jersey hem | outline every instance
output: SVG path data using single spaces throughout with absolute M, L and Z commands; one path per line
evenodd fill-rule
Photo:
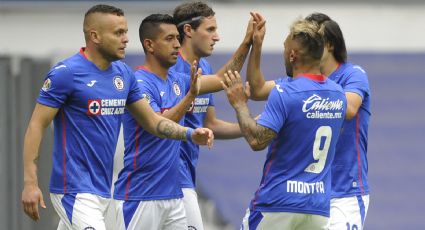
M 54 189 L 49 189 L 50 193 L 57 194 L 74 194 L 83 193 L 87 193 L 100 196 L 104 198 L 111 198 L 111 194 L 110 193 L 106 193 L 98 192 L 87 190 L 69 190 L 68 188 L 66 192 L 63 192 L 63 189 L 58 190 Z
M 336 194 L 329 196 L 332 198 L 330 199 L 337 198 L 343 198 L 357 196 L 369 195 L 369 191 L 368 190 L 362 193 L 363 192 L 357 192 L 345 194 Z
M 142 201 L 159 200 L 178 199 L 183 198 L 183 194 L 181 192 L 181 194 L 162 196 L 129 196 L 126 198 L 125 196 L 119 195 L 115 195 L 114 194 L 113 199 L 117 200 L 121 200 L 138 201 Z
M 256 207 L 254 211 L 251 207 L 250 210 L 251 211 L 270 212 L 282 212 L 293 213 L 310 214 L 323 216 L 328 217 L 330 216 L 330 212 L 322 212 L 315 210 L 302 210 L 283 208 L 266 208 Z

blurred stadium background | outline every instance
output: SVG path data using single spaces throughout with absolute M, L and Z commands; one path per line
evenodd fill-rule
M 209 60 L 216 70 L 227 60 L 243 38 L 250 11 L 258 11 L 267 18 L 267 29 L 262 62 L 262 68 L 268 80 L 283 76 L 282 45 L 290 24 L 295 18 L 305 16 L 313 12 L 324 12 L 339 23 L 344 33 L 349 53 L 349 60 L 362 66 L 368 72 L 372 93 L 372 116 L 369 132 L 369 177 L 371 188 L 371 201 L 365 227 L 370 230 L 425 229 L 424 216 L 425 199 L 422 194 L 425 187 L 425 153 L 423 145 L 425 138 L 425 108 L 422 101 L 425 97 L 425 41 L 425 0 L 326 0 L 322 1 L 306 0 L 269 1 L 265 0 L 208 1 L 215 11 L 221 39 Z M 49 208 L 41 211 L 41 220 L 37 223 L 32 222 L 22 211 L 20 200 L 22 188 L 22 141 L 39 89 L 48 70 L 55 62 L 76 52 L 84 45 L 82 30 L 83 16 L 87 9 L 100 1 L 0 1 L 0 103 L 2 107 L 0 117 L 0 230 L 11 229 L 15 230 L 26 229 L 35 230 L 56 229 L 58 219 L 49 200 L 48 185 L 51 166 L 51 148 L 53 141 L 51 130 L 47 131 L 43 142 L 39 164 L 39 181 Z M 198 187 L 202 200 L 202 209 L 207 230 L 222 229 L 237 229 L 247 206 L 259 183 L 265 152 L 252 152 L 243 139 L 229 141 L 216 141 L 213 150 L 202 149 L 198 170 Z M 129 23 L 129 42 L 125 62 L 134 67 L 143 63 L 143 56 L 137 33 L 139 24 L 144 17 L 152 13 L 170 13 L 181 1 L 127 1 L 104 2 L 124 9 Z M 223 93 L 217 93 L 215 97 L 218 118 L 236 121 L 234 114 Z M 121 141 L 117 148 L 115 172 L 121 167 L 123 147 Z M 250 102 L 253 114 L 261 113 L 264 103 Z M 108 224 L 113 215 L 109 213 Z

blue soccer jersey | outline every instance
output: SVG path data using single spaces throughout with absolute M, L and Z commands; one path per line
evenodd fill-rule
M 284 79 L 276 81 L 276 86 L 272 91 L 268 99 L 265 109 L 257 123 L 276 132 L 278 136 L 270 143 L 264 167 L 261 183 L 250 205 L 250 211 L 279 212 L 287 212 L 311 214 L 329 216 L 331 185 L 330 167 L 334 157 L 335 148 L 345 116 L 346 106 L 346 100 L 342 88 L 334 82 L 320 75 L 313 75 L 305 74 L 295 79 Z
M 62 194 L 71 193 L 90 193 L 109 198 L 112 180 L 114 155 L 118 138 L 121 122 L 121 118 L 126 105 L 141 99 L 140 93 L 134 75 L 129 67 L 120 61 L 112 62 L 111 66 L 105 71 L 99 69 L 84 56 L 83 48 L 79 53 L 59 63 L 51 69 L 46 78 L 37 102 L 43 105 L 60 109 L 54 119 L 54 133 L 53 166 L 50 183 L 50 192 Z
M 350 92 L 358 94 L 363 100 L 356 116 L 353 119 L 344 121 L 344 126 L 337 144 L 334 162 L 332 166 L 332 198 L 337 197 L 344 197 L 356 195 L 364 195 L 369 194 L 369 189 L 367 177 L 368 169 L 367 154 L 368 132 L 368 127 L 371 113 L 370 106 L 370 92 L 367 74 L 361 67 L 350 63 L 345 63 L 340 65 L 338 69 L 329 76 L 330 79 L 341 85 L 345 92 Z
M 181 176 L 181 184 L 182 188 L 194 188 L 196 179 L 196 168 L 199 156 L 199 146 L 191 142 L 182 142 L 180 149 L 181 165 L 182 163 L 180 172 Z M 213 97 L 214 96 L 211 93 L 200 95 L 195 98 L 194 102 L 186 114 L 185 121 L 185 126 L 193 128 L 198 128 L 204 126 L 204 121 L 208 107 L 210 106 L 214 106 Z M 190 76 L 190 72 L 191 64 L 184 60 L 182 56 L 179 54 L 177 62 L 172 68 L 174 71 Z M 210 65 L 205 59 L 201 58 L 199 61 L 198 67 L 202 69 L 202 74 L 206 75 L 213 74 L 212 69 Z
M 181 141 L 160 138 L 151 134 L 138 125 L 130 114 L 126 112 L 123 118 L 125 151 L 124 156 L 124 166 L 119 175 L 115 185 L 114 199 L 123 200 L 149 200 L 172 199 L 183 197 L 179 181 L 179 176 L 180 160 L 179 149 Z M 141 67 L 135 74 L 141 93 L 147 100 L 155 112 L 163 112 L 170 109 L 176 105 L 184 98 L 190 87 L 190 80 L 188 76 L 169 71 L 166 81 L 145 68 Z M 180 122 L 180 125 L 184 123 L 183 117 Z

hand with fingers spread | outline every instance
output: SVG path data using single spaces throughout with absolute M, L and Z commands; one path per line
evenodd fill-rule
M 247 84 L 245 88 L 244 88 L 240 74 L 236 71 L 233 72 L 229 70 L 225 75 L 225 82 L 221 82 L 221 83 L 231 105 L 236 109 L 241 106 L 245 106 L 250 95 L 249 90 L 249 85 Z
M 206 145 L 210 148 L 212 148 L 214 139 L 214 135 L 212 131 L 210 129 L 206 128 L 196 128 L 191 135 L 192 141 L 197 144 L 200 145 Z
M 250 13 L 254 20 L 253 27 L 253 38 L 252 38 L 254 46 L 255 45 L 262 45 L 264 38 L 266 30 L 265 22 L 266 24 L 266 22 L 264 18 L 261 14 L 254 12 L 250 12 Z
M 46 207 L 41 190 L 40 189 L 37 184 L 24 184 L 24 189 L 22 193 L 22 202 L 24 210 L 25 213 L 31 218 L 35 221 L 37 221 L 40 219 L 39 212 L 39 205 L 43 208 L 45 209 Z
M 199 78 L 200 77 L 202 73 L 202 69 L 200 68 L 198 68 L 198 64 L 196 60 L 194 60 L 191 66 L 191 72 L 190 76 L 191 76 L 190 84 L 190 88 L 189 93 L 190 93 L 194 96 L 196 96 L 199 94 L 201 87 L 201 82 Z

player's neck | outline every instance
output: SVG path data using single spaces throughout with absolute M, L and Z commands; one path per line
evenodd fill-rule
M 110 61 L 105 58 L 96 50 L 88 46 L 88 47 L 85 48 L 84 53 L 87 59 L 96 65 L 100 70 L 104 70 L 108 69 L 111 64 L 111 61 Z
M 320 72 L 320 67 L 316 65 L 312 66 L 300 66 L 296 68 L 294 68 L 293 73 L 294 78 L 298 78 L 297 77 L 302 75 L 305 74 L 322 75 L 321 70 Z
M 325 76 L 329 76 L 337 69 L 340 64 L 332 57 L 325 60 L 322 60 L 321 67 L 321 71 Z
M 189 46 L 189 42 L 185 42 L 181 47 L 179 51 L 181 56 L 182 56 L 184 60 L 190 64 L 192 64 L 194 60 L 198 61 L 199 62 L 200 57 L 197 55 L 195 53 L 191 47 Z
M 147 55 L 146 58 L 144 65 L 147 69 L 159 77 L 165 80 L 167 80 L 169 67 L 165 67 L 153 57 Z

